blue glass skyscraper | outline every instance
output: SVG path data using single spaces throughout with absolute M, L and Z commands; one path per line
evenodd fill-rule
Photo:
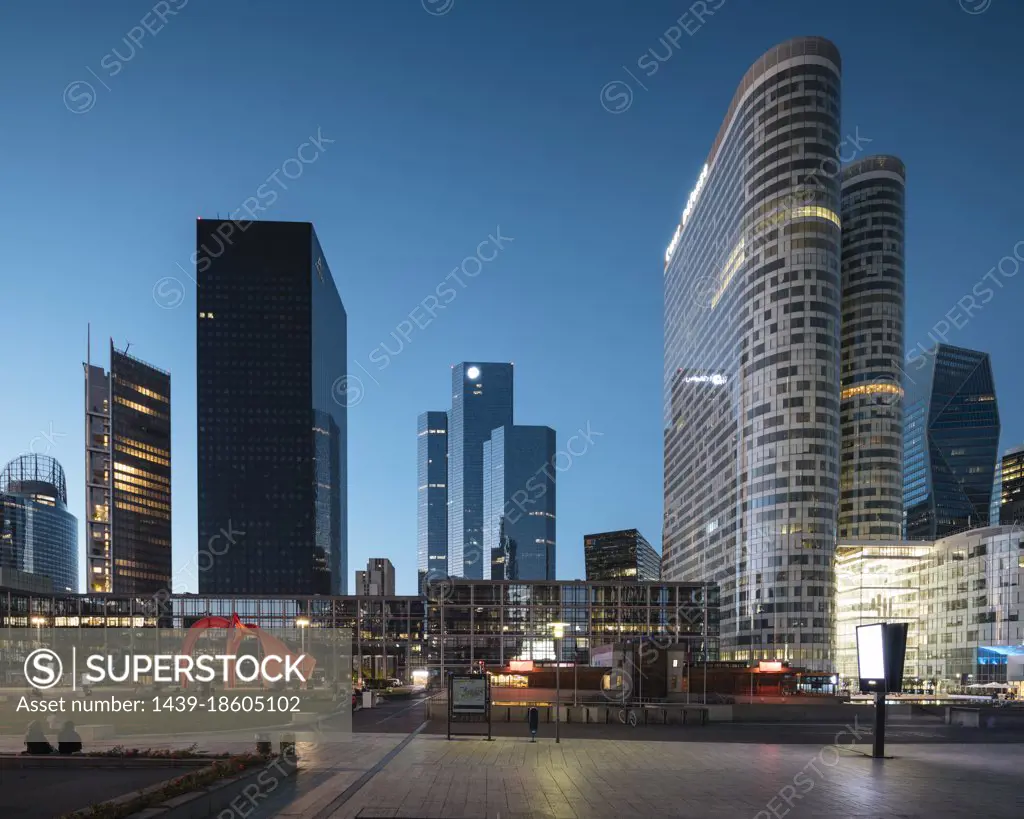
M 448 419 L 448 571 L 451 576 L 478 579 L 490 579 L 490 556 L 483 557 L 483 447 L 494 429 L 513 424 L 513 365 L 509 363 L 474 363 L 464 362 L 452 367 L 452 405 Z
M 421 414 L 418 419 L 417 470 L 417 558 L 419 589 L 424 590 L 424 577 L 447 576 L 448 549 L 447 508 L 448 499 L 447 482 L 448 417 L 445 411 L 429 411 Z
M 490 579 L 523 580 L 554 580 L 556 576 L 556 536 L 555 431 L 549 427 L 512 425 L 495 429 L 483 446 L 484 535 L 483 540 L 485 559 L 490 561 Z
M 904 438 L 904 484 L 905 536 L 909 538 L 937 539 L 963 529 L 988 525 L 998 449 L 1000 426 L 990 359 L 987 353 L 939 344 L 932 355 L 909 360 L 922 362 L 906 369 L 907 395 Z

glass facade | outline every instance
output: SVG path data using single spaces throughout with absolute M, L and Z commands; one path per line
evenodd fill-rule
M 1013 527 L 988 527 L 937 540 L 922 568 L 918 672 L 921 677 L 961 685 L 996 681 L 1005 682 L 1006 665 L 984 663 L 983 648 L 987 646 L 1020 646 L 1024 641 L 1020 620 L 1020 590 L 1024 567 L 1024 533 Z
M 113 592 L 127 594 L 150 594 L 170 589 L 172 560 L 171 535 L 171 381 L 170 374 L 111 348 L 111 424 L 113 451 L 113 503 L 112 518 Z
M 692 657 L 719 660 L 719 603 L 717 586 L 694 583 L 594 583 L 587 581 L 535 582 L 457 581 L 443 601 L 427 603 L 427 664 L 433 678 L 439 676 L 442 665 L 441 625 L 444 621 L 443 667 L 445 671 L 471 670 L 478 662 L 505 668 L 511 660 L 556 661 L 589 664 L 591 648 L 645 636 L 690 645 Z M 558 622 L 566 624 L 556 659 L 552 624 Z
M 1021 605 L 1020 589 L 1024 573 L 1024 531 L 1012 526 L 978 528 L 929 542 L 899 541 L 888 543 L 841 541 L 837 553 L 838 655 L 841 673 L 848 681 L 857 679 L 855 626 L 881 620 L 909 622 L 905 677 L 918 678 L 925 691 L 956 691 L 971 683 L 1006 682 L 1005 652 L 1024 643 L 1020 619 Z
M 52 457 L 28 453 L 8 463 L 0 474 L 0 567 L 50 578 L 54 592 L 78 592 L 77 520 L 67 509 L 66 483 L 63 469 Z
M 643 536 L 635 529 L 584 535 L 584 551 L 587 581 L 632 580 L 644 582 L 660 581 L 661 569 L 661 557 Z
M 447 488 L 448 472 L 448 414 L 443 411 L 429 411 L 419 415 L 417 434 L 417 548 L 418 589 L 424 591 L 424 579 L 429 572 L 432 577 L 448 576 L 448 539 L 447 516 L 448 494 Z
M 243 623 L 269 629 L 294 629 L 291 637 L 297 644 L 301 639 L 300 620 L 309 620 L 308 628 L 326 628 L 349 629 L 353 634 L 352 653 L 355 669 L 362 668 L 364 677 L 396 677 L 408 683 L 414 669 L 423 668 L 425 604 L 421 598 L 404 596 L 366 597 L 247 597 L 192 595 L 177 595 L 161 600 L 155 605 L 153 599 L 114 595 L 59 595 L 47 596 L 0 588 L 0 627 L 81 628 L 188 628 L 203 617 L 216 616 L 231 619 L 236 612 Z
M 490 578 L 496 580 L 554 580 L 556 576 L 556 532 L 555 430 L 542 426 L 507 426 L 494 430 L 483 446 L 483 535 L 484 557 L 491 561 Z
M 839 539 L 836 558 L 837 590 L 837 671 L 844 680 L 852 681 L 853 687 L 857 688 L 858 672 L 855 627 L 878 622 L 905 622 L 909 624 L 904 670 L 906 678 L 918 677 L 919 618 L 921 567 L 931 548 L 931 543 L 895 541 L 888 543 L 871 543 Z
M 905 514 L 905 537 L 935 539 L 974 527 L 987 525 L 989 521 L 1000 428 L 993 375 L 988 354 L 938 343 L 929 356 L 908 356 L 908 360 L 920 362 L 904 374 L 908 382 L 905 418 L 903 499 Z
M 483 546 L 483 446 L 494 429 L 513 424 L 513 366 L 509 363 L 464 363 L 452 367 L 452 407 L 449 413 L 448 437 L 448 572 L 452 577 L 489 578 L 491 564 L 489 554 L 485 558 Z
M 722 599 L 722 657 L 728 661 L 786 660 L 809 669 L 831 669 L 834 631 L 834 571 L 839 469 L 840 193 L 838 149 L 840 142 L 840 56 L 833 44 L 821 38 L 800 38 L 781 44 L 761 57 L 742 79 L 666 254 L 664 286 L 665 506 L 662 576 L 667 579 L 699 578 L 720 583 Z
M 1018 447 L 1008 451 L 1003 455 L 996 477 L 993 504 L 993 524 L 1013 524 L 1024 525 L 1024 447 Z
M 332 594 L 347 590 L 347 413 L 344 397 L 347 368 L 347 314 L 311 224 L 261 221 L 247 224 L 218 220 L 197 221 L 197 305 L 198 500 L 200 549 L 212 557 L 199 565 L 199 591 L 216 594 Z
M 238 615 L 243 623 L 277 629 L 295 628 L 294 639 L 299 641 L 300 618 L 309 621 L 309 628 L 349 628 L 353 634 L 352 654 L 356 668 L 362 668 L 364 676 L 394 676 L 409 682 L 413 670 L 427 669 L 436 682 L 444 671 L 469 671 L 481 660 L 490 666 L 507 666 L 511 659 L 554 661 L 553 622 L 568 623 L 560 646 L 562 661 L 588 663 L 591 648 L 642 636 L 688 645 L 695 662 L 718 660 L 718 591 L 716 586 L 692 583 L 624 583 L 455 581 L 440 600 L 426 602 L 422 597 L 302 596 L 242 596 L 176 595 L 161 601 L 118 595 L 42 595 L 0 588 L 0 627 L 79 628 L 143 628 L 147 627 L 188 628 L 201 617 Z
M 840 420 L 841 424 L 839 538 L 890 540 L 901 537 L 903 504 L 902 491 L 903 449 L 902 380 L 904 355 L 905 273 L 904 235 L 905 215 L 905 170 L 902 161 L 892 156 L 871 156 L 847 166 L 842 173 L 842 288 Z
M 111 340 L 109 352 L 110 371 L 85 362 L 87 587 L 90 591 L 132 594 L 153 594 L 171 587 L 171 379 L 170 374 L 115 348 Z

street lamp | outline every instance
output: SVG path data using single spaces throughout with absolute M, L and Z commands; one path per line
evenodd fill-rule
M 306 650 L 305 645 L 305 636 L 306 630 L 310 625 L 310 621 L 307 617 L 301 616 L 296 619 L 296 624 L 300 630 L 300 650 L 304 655 Z
M 560 642 L 564 635 L 564 631 L 568 623 L 556 622 L 550 624 L 553 631 L 556 666 L 556 704 L 555 725 L 556 743 L 560 743 L 559 721 L 560 695 Z
M 37 642 L 41 642 L 41 627 L 46 624 L 46 618 L 41 616 L 33 616 L 31 619 L 31 623 L 36 626 L 37 630 Z

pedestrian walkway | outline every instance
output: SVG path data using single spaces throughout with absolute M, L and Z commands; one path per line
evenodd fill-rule
M 422 734 L 411 739 L 352 794 L 352 785 L 363 773 L 343 770 L 279 815 L 296 819 L 359 817 L 463 817 L 513 819 L 526 817 L 691 817 L 695 819 L 817 819 L 825 817 L 960 817 L 965 816 L 1020 817 L 1020 772 L 1024 767 L 1024 745 L 901 745 L 890 750 L 898 756 L 881 762 L 833 746 L 650 742 L 621 742 L 579 739 L 560 743 L 501 738 L 490 742 L 472 739 L 452 740 Z M 341 805 L 336 800 L 348 788 L 350 793 Z

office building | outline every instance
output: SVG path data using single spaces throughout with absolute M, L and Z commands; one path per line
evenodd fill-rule
M 554 580 L 556 576 L 556 508 L 555 431 L 549 427 L 510 425 L 493 430 L 490 437 L 483 445 L 483 554 L 490 562 L 490 578 L 494 580 Z
M 995 494 L 993 500 L 993 525 L 1016 525 L 1024 528 L 1024 446 L 1018 446 L 1007 451 L 1003 456 L 996 472 Z
M 366 569 L 355 571 L 355 594 L 368 597 L 395 596 L 395 568 L 388 558 L 372 558 L 368 560 Z
M 902 534 L 903 423 L 902 408 L 903 389 L 905 289 L 904 233 L 905 217 L 905 170 L 902 161 L 892 156 L 870 156 L 845 167 L 842 174 L 841 201 L 842 240 L 841 377 L 840 412 L 841 433 L 838 538 L 897 540 Z
M 792 39 L 766 52 L 743 76 L 666 251 L 664 283 L 665 492 L 662 578 L 715 581 L 721 586 L 723 660 L 780 660 L 813 670 L 832 668 L 834 629 L 834 554 L 839 491 L 840 185 L 837 156 L 840 143 L 840 56 L 834 44 L 818 37 Z
M 299 643 L 301 627 L 348 629 L 352 636 L 351 656 L 364 674 L 410 680 L 415 672 L 439 685 L 444 672 L 477 670 L 482 661 L 490 670 L 509 669 L 512 662 L 553 666 L 556 655 L 552 622 L 568 623 L 558 651 L 564 662 L 590 663 L 596 647 L 646 639 L 647 652 L 654 645 L 685 646 L 691 662 L 718 661 L 718 589 L 712 585 L 681 583 L 500 582 L 455 580 L 444 600 L 429 601 L 420 596 L 248 596 L 174 595 L 155 608 L 149 600 L 126 595 L 96 596 L 52 593 L 46 594 L 0 587 L 0 628 L 39 628 L 45 641 L 53 628 L 188 628 L 203 617 L 239 617 L 244 623 L 270 629 L 292 629 L 292 641 Z
M 197 274 L 198 529 L 200 546 L 214 556 L 198 573 L 199 591 L 206 594 L 338 594 L 347 590 L 347 317 L 339 292 L 311 223 L 255 221 L 243 228 L 231 221 L 201 219 L 197 223 Z
M 1021 607 L 1020 588 L 1024 573 L 1021 558 L 1024 553 L 1024 532 L 1012 526 L 980 528 L 938 539 L 923 566 L 921 582 L 922 596 L 919 630 L 922 634 L 917 673 L 923 678 L 965 684 L 983 684 L 994 681 L 1006 682 L 1006 649 L 1024 644 L 1024 633 L 1020 619 Z
M 993 375 L 988 354 L 939 343 L 927 356 L 908 356 L 913 363 L 906 370 L 907 387 L 904 440 L 904 495 L 905 533 L 906 538 L 935 540 L 958 531 L 986 526 L 989 521 L 1000 428 Z
M 967 686 L 1007 681 L 1007 657 L 1023 651 L 1024 635 L 1020 618 L 1022 603 L 1019 590 L 1024 579 L 1024 530 L 1011 525 L 972 529 L 932 541 L 894 541 L 890 543 L 841 541 L 837 551 L 838 592 L 837 596 L 839 673 L 856 686 L 856 626 L 883 620 L 909 623 L 905 677 L 911 685 L 926 692 L 961 691 L 968 694 Z
M 643 536 L 635 529 L 616 531 L 584 535 L 584 552 L 587 581 L 632 580 L 642 582 L 655 582 L 661 579 L 661 557 Z
M 495 429 L 513 424 L 513 365 L 509 363 L 463 363 L 452 367 L 452 404 L 448 419 L 448 573 L 454 577 L 485 579 L 490 577 L 490 555 L 483 555 L 483 446 Z
M 418 419 L 417 460 L 417 548 L 418 590 L 424 592 L 424 581 L 429 572 L 431 577 L 446 577 L 448 573 L 448 531 L 447 516 L 448 494 L 447 488 L 448 472 L 448 414 L 443 411 L 430 411 L 420 414 Z
M 111 340 L 109 351 L 110 371 L 91 362 L 91 340 L 85 365 L 86 545 L 86 589 L 90 592 L 149 595 L 170 590 L 172 560 L 171 453 L 171 374 L 115 348 Z
M 8 583 L 16 583 L 22 587 L 41 586 L 54 592 L 79 592 L 78 526 L 76 518 L 68 511 L 65 474 L 59 463 L 51 457 L 38 454 L 25 454 L 9 462 L 0 473 L 0 567 Z

